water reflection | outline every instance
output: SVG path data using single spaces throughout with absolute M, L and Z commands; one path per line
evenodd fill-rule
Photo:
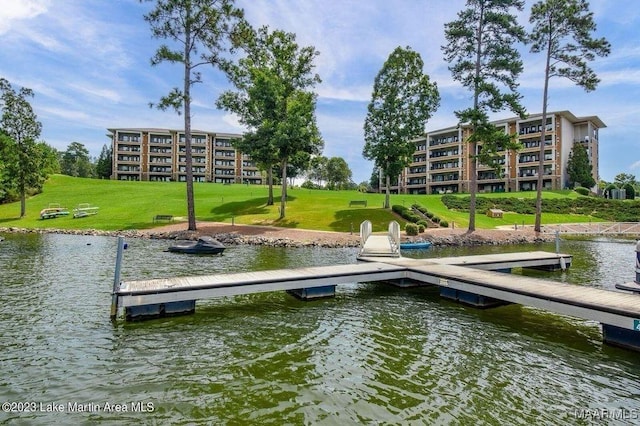
M 283 292 L 249 295 L 198 302 L 195 315 L 112 325 L 108 316 L 116 239 L 54 235 L 8 235 L 0 245 L 0 297 L 5 307 L 0 312 L 0 396 L 1 401 L 114 402 L 153 401 L 154 413 L 74 413 L 63 417 L 49 413 L 0 413 L 0 421 L 35 424 L 108 422 L 115 423 L 223 423 L 356 424 L 371 423 L 482 424 L 575 424 L 575 408 L 619 407 L 634 408 L 640 392 L 640 361 L 636 354 L 602 344 L 598 324 L 515 305 L 480 311 L 439 298 L 436 288 L 401 289 L 376 283 L 339 285 L 336 298 L 307 303 L 295 299 Z M 207 257 L 167 254 L 165 241 L 132 240 L 125 254 L 123 279 L 153 278 L 174 275 L 212 274 L 250 270 L 353 263 L 356 249 L 277 249 L 247 246 L 230 247 L 223 256 Z M 574 265 L 565 273 L 534 273 L 547 279 L 605 288 L 634 278 L 634 242 L 591 241 L 562 241 L 562 251 L 574 254 Z M 423 254 L 430 257 L 530 250 L 556 250 L 553 244 L 520 247 L 434 248 Z

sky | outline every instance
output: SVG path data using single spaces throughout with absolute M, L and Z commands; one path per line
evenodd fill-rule
M 71 142 L 81 142 L 96 158 L 104 145 L 109 143 L 107 128 L 140 127 L 183 128 L 183 118 L 174 112 L 151 109 L 149 105 L 181 84 L 182 70 L 179 65 L 163 64 L 152 67 L 149 60 L 163 40 L 154 39 L 143 17 L 155 3 L 130 0 L 0 0 L 0 75 L 17 87 L 28 87 L 36 93 L 31 103 L 43 127 L 41 139 L 59 150 L 65 150 Z M 444 24 L 455 19 L 466 4 L 463 0 L 236 0 L 236 5 L 244 9 L 247 20 L 256 28 L 264 25 L 296 34 L 297 43 L 304 46 L 314 46 L 320 53 L 315 62 L 322 83 L 317 85 L 317 121 L 325 144 L 323 155 L 343 157 L 352 169 L 354 182 L 369 181 L 374 164 L 362 157 L 364 142 L 363 127 L 375 77 L 392 51 L 399 46 L 409 46 L 420 54 L 424 62 L 424 72 L 437 83 L 442 104 L 426 125 L 427 131 L 456 125 L 454 111 L 471 106 L 471 94 L 454 81 L 443 58 Z M 606 37 L 613 47 L 609 57 L 596 59 L 591 65 L 601 80 L 596 91 L 588 93 L 568 80 L 555 78 L 550 81 L 549 111 L 569 110 L 577 116 L 598 115 L 607 126 L 600 131 L 600 178 L 611 182 L 618 173 L 628 173 L 640 177 L 640 13 L 637 0 L 590 0 L 599 37 Z M 216 97 L 232 87 L 220 71 L 208 67 L 203 73 L 203 83 L 195 85 L 192 128 L 217 132 L 241 133 L 245 131 L 233 114 L 215 108 Z M 520 46 L 525 69 L 518 81 L 527 112 L 534 114 L 542 112 L 543 56 L 531 54 L 526 46 Z M 523 11 L 518 14 L 521 24 L 530 29 L 528 18 L 533 1 L 527 0 Z M 495 120 L 514 116 L 509 111 L 503 111 L 492 115 Z

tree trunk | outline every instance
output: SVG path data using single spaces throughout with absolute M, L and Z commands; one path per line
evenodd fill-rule
M 541 232 L 542 196 L 543 177 L 544 169 L 544 156 L 546 132 L 547 110 L 549 75 L 549 71 L 551 56 L 551 41 L 550 39 L 547 49 L 545 75 L 545 79 L 543 93 L 542 120 L 542 126 L 540 143 L 538 173 L 537 186 L 536 207 L 534 231 L 537 232 Z
M 476 201 L 477 183 L 476 156 L 477 143 L 473 142 L 470 147 L 470 165 L 469 170 L 470 180 L 469 178 L 470 186 L 469 190 L 470 192 L 469 221 L 468 230 L 470 232 L 475 232 L 475 226 Z M 474 110 L 477 111 L 479 103 L 479 90 L 478 86 L 480 77 L 482 49 L 482 32 L 484 21 L 484 7 L 481 5 L 480 15 L 477 32 L 477 38 L 475 72 L 474 105 Z M 473 123 L 472 131 L 474 132 L 478 129 L 476 123 Z
M 20 218 L 23 218 L 26 214 L 26 192 L 25 185 L 21 183 L 20 193 L 21 209 L 20 214 Z
M 477 181 L 476 154 L 477 146 L 478 145 L 474 142 L 470 144 L 471 155 L 469 168 L 470 180 L 470 204 L 469 210 L 470 212 L 469 219 L 468 232 L 475 232 L 475 221 L 476 203 Z
M 268 195 L 267 206 L 271 206 L 274 205 L 273 186 L 273 170 L 272 166 L 269 166 L 268 169 L 267 173 L 268 187 Z
M 387 174 L 386 179 L 386 185 L 385 202 L 384 207 L 385 209 L 389 209 L 390 207 L 390 178 Z
M 191 136 L 191 115 L 190 111 L 191 107 L 190 90 L 190 77 L 191 65 L 190 58 L 192 39 L 190 26 L 186 25 L 185 31 L 184 70 L 184 113 L 185 135 L 185 154 L 186 176 L 188 231 L 196 231 L 196 224 L 194 198 L 192 159 Z M 191 19 L 187 16 L 187 22 Z
M 287 161 L 288 160 L 284 159 L 281 164 L 282 168 L 282 183 L 281 181 L 282 187 L 281 202 L 280 213 L 279 218 L 280 220 L 285 218 L 285 211 L 287 195 L 287 175 L 286 171 L 287 165 Z

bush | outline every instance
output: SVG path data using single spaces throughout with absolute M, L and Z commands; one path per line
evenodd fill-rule
M 301 185 L 301 188 L 310 189 L 324 189 L 315 183 L 309 180 L 305 180 Z
M 625 188 L 625 195 L 626 199 L 631 199 L 631 200 L 635 199 L 635 190 L 633 186 L 629 183 L 626 183 L 623 187 L 624 190 Z
M 423 219 L 420 220 L 416 222 L 419 226 L 421 225 L 425 227 L 425 229 L 428 225 L 428 223 Z
M 439 224 L 442 227 L 447 228 L 448 226 L 448 222 L 445 220 L 441 220 Z
M 421 218 L 410 209 L 401 205 L 393 205 L 392 207 L 392 211 L 396 213 L 406 220 L 410 222 L 415 223 L 421 220 Z
M 414 236 L 418 235 L 419 231 L 419 226 L 413 223 L 407 223 L 405 226 L 405 230 L 406 234 L 410 236 Z
M 576 187 L 575 189 L 574 187 L 574 191 L 581 195 L 586 196 L 587 196 L 590 194 L 590 190 L 588 188 L 580 187 Z
M 434 223 L 440 223 L 441 219 L 437 216 L 434 215 L 431 219 Z
M 417 224 L 419 233 L 424 233 L 426 228 L 425 225 L 421 224 Z

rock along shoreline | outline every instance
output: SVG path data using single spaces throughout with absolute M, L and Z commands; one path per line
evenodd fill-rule
M 174 240 L 195 240 L 201 235 L 210 235 L 226 245 L 253 245 L 275 247 L 314 247 L 337 248 L 360 247 L 359 235 L 313 231 L 295 230 L 299 235 L 285 236 L 245 235 L 240 231 L 215 233 L 211 229 L 195 231 L 179 230 L 175 231 L 127 230 L 106 231 L 91 229 L 78 230 L 47 228 L 34 228 L 0 227 L 0 233 L 41 234 L 57 234 L 132 238 Z M 436 232 L 428 232 L 412 238 L 403 237 L 403 241 L 429 241 L 434 246 L 446 247 L 451 246 L 508 245 L 550 242 L 556 240 L 553 234 L 537 233 L 530 231 L 478 230 L 472 233 L 461 230 L 440 229 Z M 324 238 L 315 238 L 321 234 Z

